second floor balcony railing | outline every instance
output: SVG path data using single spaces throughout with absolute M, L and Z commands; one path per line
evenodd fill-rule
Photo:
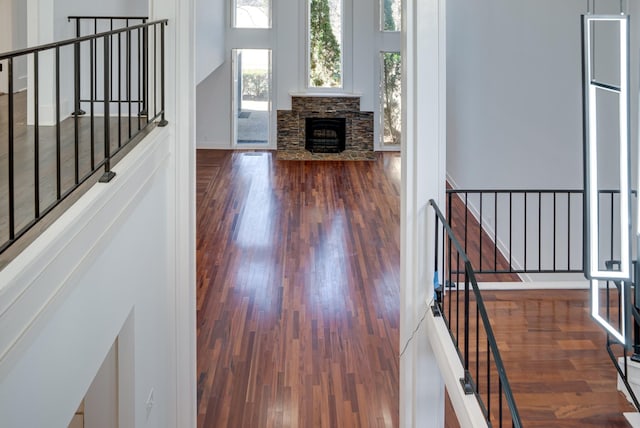
M 82 186 L 93 181 L 109 182 L 114 176 L 112 165 L 154 126 L 165 126 L 164 55 L 166 20 L 157 20 L 108 30 L 35 47 L 0 54 L 0 65 L 6 71 L 0 75 L 7 90 L 0 98 L 0 256 L 30 231 L 65 200 Z M 26 88 L 18 87 L 22 75 L 26 76 Z

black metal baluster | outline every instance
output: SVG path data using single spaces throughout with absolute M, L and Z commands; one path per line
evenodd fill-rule
M 491 369 L 490 371 L 491 365 L 491 360 L 490 343 L 488 338 L 486 342 L 487 344 L 487 400 L 487 420 L 491 421 Z
M 113 70 L 110 69 L 110 92 L 104 96 L 107 97 L 109 101 L 110 102 L 113 98 Z M 110 59 L 110 65 L 114 65 L 113 56 L 113 43 L 110 43 L 109 47 Z M 110 31 L 113 31 L 113 18 L 109 18 L 109 25 Z
M 541 192 L 538 192 L 538 221 L 539 219 L 538 228 L 538 269 L 542 271 L 541 258 L 541 251 L 542 221 L 542 207 L 541 209 L 542 203 Z
M 78 114 L 79 110 L 80 88 L 80 68 L 79 57 L 80 45 L 77 41 L 74 45 L 74 92 L 75 114 L 73 115 L 74 123 L 74 146 L 75 168 L 75 185 L 79 184 L 79 119 Z
M 55 68 L 56 80 L 55 84 L 56 102 L 56 165 L 57 187 L 56 185 L 57 193 L 57 200 L 61 199 L 61 158 L 61 148 L 60 103 L 60 51 L 59 47 L 55 47 Z
M 556 202 L 556 193 L 554 190 L 553 195 L 553 246 L 552 244 L 553 250 L 553 270 L 556 271 L 556 248 L 557 244 L 556 235 L 556 217 L 557 213 Z
M 476 393 L 480 394 L 480 383 L 481 385 L 480 378 L 481 380 L 480 371 L 480 363 L 479 340 L 479 330 L 480 324 L 478 306 L 477 308 L 477 301 L 474 306 L 476 315 L 475 320 L 475 356 L 476 360 L 475 365 L 475 376 L 476 382 L 475 389 Z
M 34 77 L 33 87 L 34 85 L 34 195 L 35 217 L 40 219 L 40 193 L 39 162 L 39 54 L 36 50 L 33 57 Z
M 118 33 L 118 89 L 118 148 L 122 147 L 122 91 L 122 42 L 121 37 L 122 33 Z
M 524 269 L 526 272 L 527 268 L 527 223 L 527 193 L 523 191 L 524 205 L 524 228 L 523 226 L 524 232 Z
M 131 36 L 132 31 L 128 30 L 126 33 L 127 48 L 126 49 L 126 66 L 127 72 L 126 79 L 128 111 L 128 138 L 130 141 L 132 134 L 132 130 L 131 119 L 132 115 L 131 84 L 131 67 L 132 63 L 131 58 Z M 128 25 L 128 19 L 127 21 L 127 27 Z
M 161 120 L 158 125 L 158 126 L 162 127 L 167 126 L 168 122 L 165 117 L 165 25 L 167 24 L 161 23 L 161 66 L 160 64 L 161 70 Z
M 465 280 L 464 299 L 464 320 L 463 318 L 464 326 L 464 364 L 465 376 L 464 380 L 461 380 L 466 393 L 472 392 L 473 390 L 470 384 L 469 359 L 469 304 L 470 306 L 469 297 L 469 277 L 470 263 L 465 261 L 464 280 Z
M 80 48 L 80 44 L 78 43 L 75 48 L 76 50 L 74 59 L 77 63 L 76 67 L 74 67 L 77 71 L 75 85 L 76 96 L 74 102 L 75 102 L 74 109 L 74 115 L 76 116 L 85 114 L 85 112 L 81 110 L 81 105 L 80 101 L 81 97 L 81 84 L 80 61 L 81 55 Z M 78 39 L 81 35 L 81 23 L 80 18 L 75 17 L 76 36 Z
M 95 167 L 95 131 L 94 102 L 96 93 L 95 88 L 96 83 L 94 70 L 95 66 L 95 58 L 97 55 L 95 39 L 91 39 L 90 44 L 90 118 L 90 161 L 91 171 L 95 172 L 96 168 Z
M 459 345 L 459 336 L 460 338 L 459 330 L 459 326 L 460 322 L 459 319 L 460 311 L 459 307 L 460 303 L 459 287 L 456 287 L 456 345 Z M 456 284 L 460 284 L 460 253 L 456 250 Z
M 464 248 L 465 254 L 468 250 L 467 249 L 467 241 L 468 219 L 468 192 L 464 192 L 465 197 L 464 202 Z
M 452 252 L 451 239 L 449 236 L 448 243 L 448 254 L 449 252 L 448 261 L 448 266 L 449 266 L 447 275 L 449 280 L 445 284 L 445 288 L 449 287 L 448 294 L 449 299 L 448 306 L 448 319 L 450 324 L 452 317 L 451 318 L 452 313 L 452 290 L 450 289 L 452 282 L 453 278 L 452 267 Z M 444 236 L 444 230 L 443 233 Z
M 15 239 L 15 186 L 14 155 L 14 95 L 13 72 L 13 65 L 14 57 L 9 58 L 7 63 L 8 93 L 8 171 L 9 215 L 9 240 L 12 241 Z
M 153 117 L 155 118 L 157 115 L 157 100 L 158 96 L 157 89 L 157 73 L 158 69 L 157 64 L 158 57 L 157 53 L 157 25 L 153 25 L 153 35 L 154 39 L 153 44 L 153 87 L 154 109 L 154 113 Z M 149 114 L 147 118 L 147 124 L 149 121 Z
M 140 28 L 138 28 L 137 41 L 138 39 L 138 62 L 137 66 L 138 76 L 138 117 L 137 121 L 138 127 L 139 132 L 141 128 L 140 123 L 140 119 L 144 114 L 144 105 L 142 85 L 143 64 L 144 64 L 142 49 L 142 33 Z
M 498 208 L 498 192 L 494 192 L 494 271 L 498 271 L 497 260 L 497 246 L 498 241 L 497 234 L 498 230 L 497 226 Z
M 571 243 L 570 236 L 571 226 L 570 228 L 571 222 L 571 196 L 570 192 L 567 192 L 567 270 L 571 270 L 571 262 L 570 264 L 571 256 Z
M 512 193 L 510 190 L 509 195 L 509 272 L 513 272 L 512 263 Z
M 104 52 L 104 91 L 105 95 L 104 106 L 104 112 L 105 116 L 104 125 L 104 148 L 105 168 L 105 172 L 99 181 L 103 183 L 111 181 L 115 177 L 115 173 L 111 170 L 110 137 L 110 105 L 108 97 L 106 95 L 110 93 L 110 89 L 109 85 L 110 81 L 109 72 L 110 72 L 109 53 L 109 45 L 110 47 L 109 35 L 104 36 L 103 48 Z
M 479 272 L 482 272 L 482 261 L 483 247 L 482 243 L 483 227 L 483 193 L 479 191 L 479 248 Z M 466 253 L 466 248 L 465 251 Z
M 148 27 L 145 26 L 142 31 L 142 81 L 143 109 L 141 113 L 142 116 L 147 116 L 147 122 L 148 120 L 149 110 L 149 106 L 148 104 L 149 100 L 148 95 L 149 97 L 148 88 L 149 84 L 148 79 L 149 75 L 148 62 L 148 46 L 149 42 L 148 37 Z M 144 19 L 143 24 L 147 22 Z

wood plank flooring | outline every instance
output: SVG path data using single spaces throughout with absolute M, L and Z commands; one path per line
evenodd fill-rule
M 399 224 L 399 196 L 400 158 L 394 154 L 380 154 L 376 162 L 298 162 L 276 161 L 272 153 L 198 151 L 198 225 L 197 248 L 198 280 L 198 427 L 398 427 Z
M 197 151 L 198 232 L 197 241 L 198 285 L 198 427 L 398 427 L 399 193 L 400 159 L 392 154 L 378 154 L 377 162 L 279 162 L 268 152 Z M 590 320 L 586 290 L 563 291 L 487 291 L 483 292 L 525 427 L 628 427 L 621 413 L 632 408 L 616 390 L 616 375 L 604 349 L 604 333 Z M 459 426 L 448 405 L 446 427 Z
M 616 389 L 616 372 L 606 352 L 604 331 L 592 321 L 589 312 L 590 303 L 588 290 L 555 290 L 517 291 L 483 291 L 483 295 L 511 386 L 525 427 L 629 427 L 621 413 L 633 411 L 632 407 Z

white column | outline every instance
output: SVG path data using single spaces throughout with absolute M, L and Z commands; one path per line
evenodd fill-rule
M 195 65 L 195 0 L 149 0 L 150 20 L 169 19 L 169 25 L 165 27 L 165 96 L 166 118 L 173 135 L 172 177 L 173 193 L 167 208 L 172 213 L 174 228 L 169 251 L 169 259 L 176 262 L 168 268 L 168 274 L 175 279 L 169 292 L 175 296 L 173 308 L 169 308 L 170 326 L 174 327 L 172 338 L 170 364 L 175 370 L 175 384 L 170 386 L 170 418 L 165 426 L 180 428 L 196 427 L 196 323 L 195 272 Z
M 400 360 L 400 427 L 440 428 L 444 426 L 444 385 L 432 350 L 422 323 L 411 340 L 413 333 L 427 310 L 433 294 L 433 275 L 434 217 L 428 204 L 428 200 L 444 201 L 446 162 L 445 113 L 446 101 L 445 0 L 407 0 L 404 5 L 403 40 L 403 84 L 404 138 L 402 171 L 403 177 L 401 223 L 401 271 L 400 346 L 401 350 L 408 344 Z

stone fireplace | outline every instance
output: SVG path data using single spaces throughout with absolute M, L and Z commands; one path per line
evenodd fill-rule
M 364 112 L 360 110 L 360 96 L 327 94 L 317 95 L 302 94 L 292 96 L 292 110 L 277 110 L 277 147 L 279 151 L 290 153 L 342 153 L 346 156 L 352 155 L 361 156 L 373 156 L 373 112 Z

